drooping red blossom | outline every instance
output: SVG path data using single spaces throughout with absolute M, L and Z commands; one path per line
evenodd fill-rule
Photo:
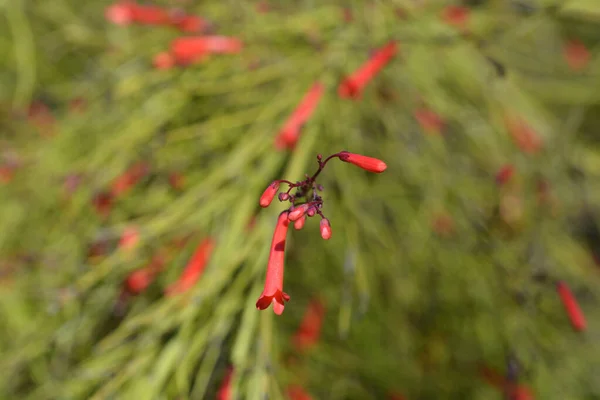
M 134 249 L 138 245 L 139 241 L 139 230 L 135 227 L 131 226 L 126 228 L 123 232 L 119 242 L 119 248 L 126 251 L 130 251 Z
M 259 205 L 264 208 L 268 207 L 271 203 L 280 187 L 280 183 L 278 181 L 274 181 L 267 187 L 261 196 L 259 200 Z
M 537 132 L 525 121 L 521 118 L 507 118 L 507 128 L 516 145 L 524 152 L 530 154 L 538 153 L 542 149 L 543 143 L 541 138 Z
M 275 314 L 280 315 L 284 312 L 285 302 L 289 301 L 290 297 L 287 293 L 283 292 L 285 249 L 286 240 L 289 224 L 288 211 L 284 211 L 279 216 L 272 240 L 267 268 L 265 283 L 263 291 L 256 304 L 257 309 L 262 310 L 268 308 L 272 303 Z
M 298 141 L 302 127 L 310 118 L 316 109 L 324 93 L 325 88 L 323 84 L 319 82 L 315 82 L 301 100 L 299 104 L 288 118 L 279 132 L 275 140 L 275 146 L 277 150 L 289 149 L 293 149 Z
M 324 240 L 328 240 L 330 239 L 332 235 L 332 231 L 330 223 L 328 219 L 327 218 L 323 218 L 320 222 L 320 232 L 321 236 Z
M 556 288 L 564 307 L 573 327 L 577 331 L 584 331 L 587 325 L 585 317 L 575 297 L 566 283 L 561 281 L 557 283 Z
M 320 338 L 323 321 L 325 314 L 325 306 L 322 300 L 318 298 L 314 298 L 309 304 L 305 312 L 299 328 L 293 337 L 293 343 L 296 350 L 301 351 L 307 350 L 315 345 Z
M 438 114 L 431 110 L 426 108 L 420 108 L 414 111 L 414 116 L 417 121 L 425 133 L 430 134 L 440 134 L 445 126 L 445 122 Z
M 136 23 L 142 25 L 161 26 L 165 26 L 170 24 L 172 20 L 170 12 L 162 7 L 150 5 L 142 5 L 136 4 L 131 8 L 132 12 L 132 20 Z
M 171 46 L 171 52 L 179 65 L 186 65 L 200 61 L 210 54 L 237 54 L 243 49 L 243 43 L 238 39 L 233 37 L 217 36 L 191 36 L 178 38 L 172 41 Z
M 124 194 L 128 191 L 144 177 L 147 173 L 149 169 L 149 165 L 144 162 L 139 162 L 134 164 L 130 167 L 122 174 L 115 179 L 112 184 L 111 189 L 111 193 L 114 198 L 119 197 Z
M 497 173 L 495 179 L 497 184 L 499 185 L 503 185 L 507 183 L 514 176 L 515 170 L 514 166 L 511 164 L 507 164 L 503 166 L 502 166 Z
M 153 58 L 153 65 L 155 69 L 162 70 L 167 70 L 172 68 L 175 66 L 176 62 L 175 58 L 168 52 L 162 52 L 158 54 Z
M 535 397 L 532 391 L 526 386 L 510 382 L 507 378 L 496 371 L 484 366 L 480 371 L 484 379 L 491 385 L 498 389 L 507 396 L 510 400 L 534 400 Z
M 290 400 L 313 400 L 312 396 L 305 391 L 304 388 L 298 385 L 291 385 L 287 387 L 286 392 L 287 395 Z
M 589 64 L 591 58 L 591 54 L 587 47 L 579 39 L 573 39 L 566 42 L 564 46 L 563 52 L 563 56 L 570 69 L 574 71 L 580 71 L 585 69 Z
M 298 219 L 294 222 L 294 227 L 296 230 L 300 230 L 303 228 L 306 221 L 307 216 L 305 215 L 304 215 Z
M 469 19 L 470 11 L 467 7 L 453 5 L 449 5 L 444 8 L 442 12 L 442 20 L 446 23 L 452 26 L 462 29 L 466 28 Z
M 217 393 L 217 400 L 231 400 L 231 383 L 234 370 L 233 367 L 229 367 L 225 376 Z
M 374 158 L 358 154 L 352 153 L 345 151 L 339 152 L 339 157 L 341 161 L 347 162 L 355 165 L 370 172 L 379 173 L 384 172 L 387 168 L 386 163 L 381 160 Z
M 351 98 L 356 99 L 360 98 L 365 87 L 391 60 L 396 54 L 398 50 L 398 44 L 393 40 L 383 47 L 377 50 L 370 59 L 351 75 L 342 81 L 338 88 L 338 95 L 343 98 Z
M 168 287 L 165 291 L 165 295 L 170 296 L 185 292 L 194 286 L 200 278 L 206 267 L 210 259 L 216 243 L 212 238 L 205 238 L 196 249 L 192 257 L 186 266 L 183 272 L 177 281 Z
M 305 215 L 305 214 L 310 206 L 308 203 L 306 204 L 302 204 L 290 211 L 288 217 L 290 221 L 294 221 L 294 222 L 298 220 Z

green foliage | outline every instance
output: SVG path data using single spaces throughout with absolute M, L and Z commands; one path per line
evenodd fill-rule
M 586 243 L 579 235 L 581 214 L 594 222 L 600 172 L 597 135 L 600 124 L 600 3 L 596 0 L 484 1 L 472 8 L 468 35 L 445 23 L 439 14 L 450 1 L 277 2 L 269 12 L 260 13 L 253 2 L 221 1 L 183 7 L 216 22 L 218 34 L 240 37 L 246 46 L 240 55 L 222 55 L 186 68 L 154 70 L 151 59 L 181 33 L 168 28 L 111 26 L 103 17 L 107 2 L 0 0 L 0 151 L 17 154 L 21 163 L 11 181 L 0 185 L 0 398 L 35 399 L 212 399 L 229 365 L 235 367 L 231 389 L 242 399 L 283 399 L 287 384 L 301 384 L 318 399 L 371 399 L 398 391 L 413 399 L 461 398 L 476 399 L 502 398 L 478 374 L 482 363 L 504 372 L 506 356 L 513 353 L 523 366 L 520 378 L 541 399 L 599 399 L 600 276 Z M 298 180 L 316 169 L 315 154 L 330 154 L 344 149 L 386 160 L 388 170 L 375 176 L 334 159 L 322 174 L 326 213 L 333 227 L 333 239 L 323 242 L 313 219 L 300 231 L 291 231 L 286 256 L 285 289 L 292 297 L 281 317 L 254 308 L 262 287 L 272 231 L 281 204 L 258 211 L 259 194 L 275 178 Z M 172 240 L 187 235 L 193 237 L 182 250 L 176 251 L 149 290 L 133 299 L 124 318 L 114 314 L 123 280 Z M 274 136 L 310 85 L 320 79 L 328 89 L 293 153 L 274 150 Z M 338 98 L 337 84 L 368 58 L 369 52 L 391 39 L 399 40 L 400 52 L 356 101 Z M 107 220 L 101 219 L 92 205 L 92 198 L 139 159 L 151 163 L 151 174 L 116 202 Z M 177 279 L 200 239 L 213 236 L 218 245 L 204 274 L 192 291 L 166 298 L 162 290 Z M 319 295 L 328 306 L 320 342 L 308 353 L 298 354 L 289 342 L 309 301 Z M 574 333 L 552 283 L 555 278 L 569 282 L 588 320 L 587 332 Z M 520 151 L 504 122 L 507 114 L 520 116 L 540 135 L 544 149 L 535 155 Z M 35 100 L 47 101 L 54 116 L 54 134 L 46 135 L 26 120 L 26 108 Z M 587 69 L 573 72 L 562 55 L 566 40 L 579 38 L 592 53 Z M 425 106 L 445 120 L 444 134 L 427 134 L 416 121 L 413 111 Z M 115 245 L 127 226 L 139 228 L 141 245 L 129 252 Z M 90 244 L 100 238 L 108 240 L 110 251 L 95 261 L 87 257 Z M 494 176 L 507 163 L 517 171 L 511 184 L 499 189 Z M 523 216 L 508 221 L 502 208 L 507 195 L 517 199 Z M 74 173 L 83 179 L 73 196 L 65 196 L 63 180 Z M 446 236 L 431 227 L 443 215 L 450 216 L 454 230 Z M 541 177 L 549 183 L 551 200 L 541 203 L 535 186 Z M 186 179 L 183 190 L 170 187 L 168 175 L 177 172 Z M 69 102 L 79 96 L 87 102 L 83 112 L 69 110 Z M 342 2 L 352 10 L 353 22 L 343 22 Z M 256 214 L 255 229 L 246 228 Z

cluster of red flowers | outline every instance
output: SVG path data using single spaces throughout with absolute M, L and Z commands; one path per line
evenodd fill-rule
M 108 7 L 105 12 L 106 19 L 115 24 L 124 26 L 133 24 L 151 26 L 173 27 L 184 33 L 197 34 L 205 34 L 211 29 L 211 24 L 206 20 L 198 16 L 187 14 L 179 9 L 167 9 L 157 6 L 140 5 L 133 1 L 122 1 Z M 211 54 L 232 54 L 239 53 L 244 45 L 238 38 L 210 35 L 200 35 L 202 36 L 181 37 L 172 41 L 169 51 L 161 52 L 154 57 L 153 64 L 157 69 L 169 69 L 177 65 L 184 66 L 201 61 Z
M 288 190 L 278 194 L 279 201 L 289 201 L 292 205 L 279 215 L 273 237 L 267 269 L 265 287 L 256 304 L 257 308 L 262 310 L 273 304 L 274 312 L 279 315 L 283 312 L 285 303 L 291 298 L 283 290 L 284 264 L 284 253 L 287 234 L 290 222 L 294 222 L 295 229 L 302 229 L 307 217 L 320 216 L 320 233 L 322 238 L 326 240 L 330 239 L 332 234 L 331 224 L 322 212 L 323 200 L 319 193 L 323 189 L 321 185 L 317 184 L 316 179 L 330 160 L 337 158 L 344 162 L 350 163 L 370 172 L 380 173 L 386 170 L 387 166 L 384 162 L 378 159 L 344 151 L 332 155 L 323 160 L 321 155 L 316 156 L 319 166 L 316 172 L 305 180 L 294 183 L 286 180 L 275 180 L 265 190 L 258 201 L 261 207 L 268 207 L 278 192 L 281 184 L 288 184 Z M 295 188 L 296 192 L 292 193 Z

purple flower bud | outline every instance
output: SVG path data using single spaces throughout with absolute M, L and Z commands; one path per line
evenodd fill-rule
M 289 199 L 290 197 L 288 193 L 282 193 L 284 192 L 280 193 L 279 193 L 278 197 L 279 201 L 285 201 Z
M 312 207 L 309 207 L 307 211 L 307 215 L 310 217 L 312 217 L 316 214 L 316 210 L 314 206 L 310 206 Z

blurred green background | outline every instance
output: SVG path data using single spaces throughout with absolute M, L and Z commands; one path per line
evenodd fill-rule
M 209 31 L 185 32 L 174 23 L 114 24 L 106 10 L 113 3 L 102 0 L 0 0 L 0 399 L 515 399 L 600 400 L 600 268 L 597 202 L 600 198 L 600 0 L 178 1 L 155 1 L 170 21 L 187 14 L 210 21 Z M 258 206 L 259 196 L 273 179 L 300 180 L 317 169 L 316 154 L 328 155 L 345 149 L 386 161 L 387 171 L 375 175 L 334 159 L 319 177 L 333 238 L 322 240 L 316 219 L 309 219 L 302 230 L 289 229 L 284 289 L 291 297 L 282 316 L 254 307 L 262 288 L 276 216 L 286 207 L 276 201 L 266 210 Z M 195 34 L 233 36 L 244 43 L 236 54 L 213 54 L 197 63 L 158 68 L 154 57 L 169 50 L 174 39 Z M 292 150 L 278 150 L 273 143 L 285 121 L 315 81 L 325 84 L 325 93 Z M 340 98 L 337 86 L 391 39 L 398 42 L 399 52 L 367 86 L 359 99 Z M 200 243 L 209 238 L 216 243 L 201 274 L 181 294 L 166 296 L 164 291 L 179 279 Z M 564 281 L 585 316 L 587 327 L 574 329 L 554 283 Z M 313 344 L 305 349 L 294 340 L 301 325 Z M 325 310 L 304 316 L 318 298 Z M 483 366 L 497 372 L 496 381 L 481 373 Z M 132 294 L 132 280 L 145 289 Z

